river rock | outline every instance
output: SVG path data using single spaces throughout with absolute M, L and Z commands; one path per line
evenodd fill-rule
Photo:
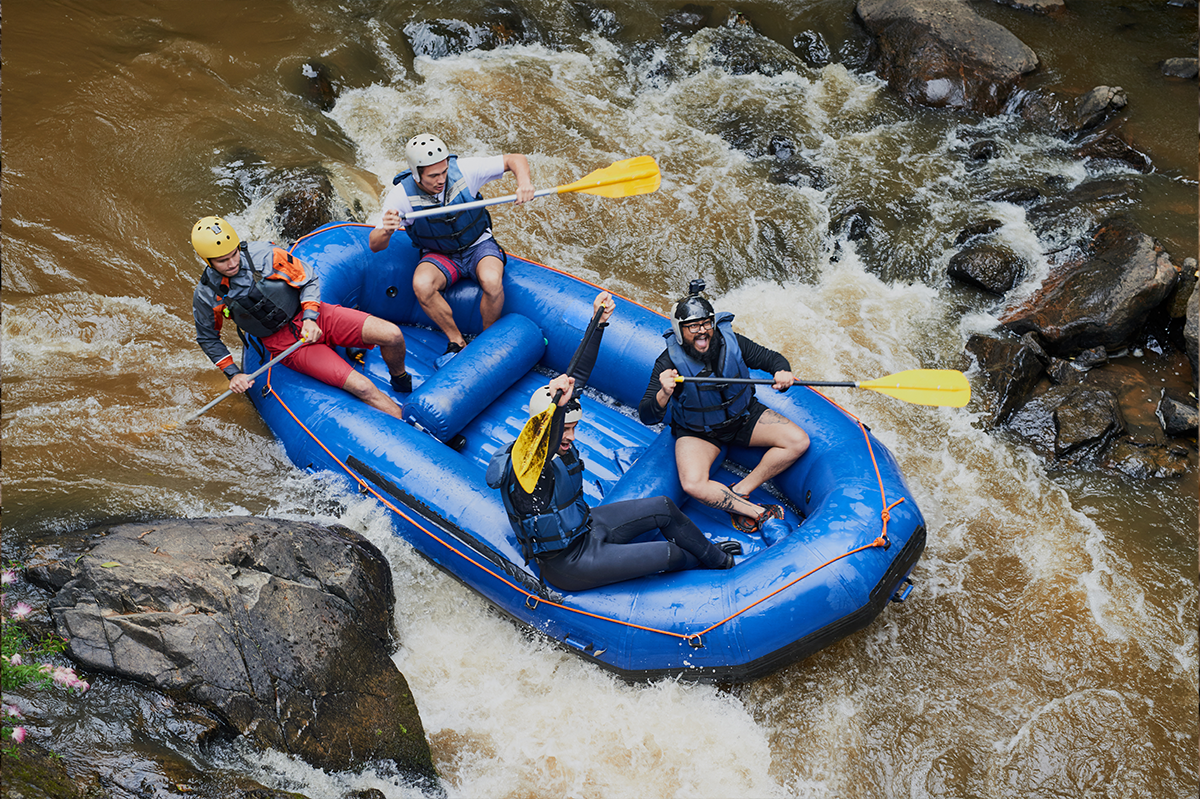
M 200 520 L 172 520 L 115 525 L 82 555 L 30 568 L 31 578 L 56 592 L 48 606 L 57 628 L 68 640 L 68 654 L 85 667 L 130 679 L 211 711 L 222 722 L 257 745 L 291 753 L 322 769 L 348 770 L 382 759 L 416 779 L 436 782 L 436 774 L 415 702 L 404 678 L 391 661 L 394 595 L 387 561 L 374 545 L 344 527 L 244 517 Z
M 1066 459 L 1075 460 L 1099 455 L 1125 428 L 1116 396 L 1112 391 L 1079 385 L 1063 385 L 1052 387 L 1031 399 L 1011 416 L 1007 426 L 1030 442 L 1039 450 L 1056 460 Z
M 985 236 L 997 230 L 1003 226 L 1003 221 L 996 219 L 984 219 L 968 224 L 957 236 L 954 242 L 955 246 L 961 246 L 972 239 Z
M 1018 341 L 973 334 L 966 346 L 967 351 L 974 355 L 984 375 L 985 384 L 994 400 L 991 419 L 993 425 L 1002 424 L 1019 408 L 1024 404 L 1043 373 L 1043 365 L 1035 350 Z
M 788 72 L 804 72 L 803 62 L 786 47 L 758 33 L 749 22 L 738 22 L 739 16 L 725 26 L 705 30 L 694 37 L 693 41 L 702 44 L 707 41 L 707 63 L 733 75 L 758 74 L 773 76 Z
M 1129 166 L 1140 172 L 1147 173 L 1153 170 L 1152 162 L 1147 155 L 1138 150 L 1119 133 L 1111 130 L 1105 130 L 1087 139 L 1077 147 L 1074 154 L 1078 159 L 1091 159 L 1107 161 L 1117 161 Z
M 1200 73 L 1200 61 L 1196 58 L 1184 58 L 1170 58 L 1163 61 L 1161 65 L 1162 72 L 1165 76 L 1185 79 L 1195 79 Z
M 1126 217 L 1113 217 L 1094 229 L 1083 259 L 1057 266 L 1033 296 L 1005 313 L 1000 319 L 1008 328 L 1019 335 L 1032 330 L 1037 332 L 1051 354 L 1068 357 L 1091 347 L 1102 346 L 1113 352 L 1128 346 L 1147 315 L 1167 297 L 1178 278 L 1178 270 L 1156 240 L 1138 231 Z
M 1177 444 L 1149 444 L 1130 439 L 1121 439 L 1113 444 L 1102 460 L 1101 466 L 1135 478 L 1180 478 L 1186 475 L 1192 467 L 1192 461 L 1187 448 Z
M 1179 402 L 1165 395 L 1160 402 L 1157 410 L 1157 414 L 1163 426 L 1164 431 L 1168 436 L 1179 437 L 1197 434 L 1198 425 L 1198 411 L 1195 403 L 1188 404 Z
M 1079 96 L 1058 92 L 1033 91 L 1023 94 L 1016 104 L 1019 115 L 1027 121 L 1055 135 L 1069 136 L 1091 129 L 1110 119 L 1128 104 L 1127 95 L 1121 87 L 1098 86 Z
M 1002 110 L 1022 76 L 1035 70 L 1039 63 L 1036 54 L 1007 29 L 980 16 L 967 4 L 958 0 L 857 0 L 856 15 L 874 38 L 869 65 L 908 102 L 933 107 L 945 107 L 986 114 L 995 114 Z
M 1031 12 L 1049 16 L 1059 15 L 1066 10 L 1066 0 L 996 0 L 998 3 Z
M 710 26 L 713 10 L 713 6 L 702 6 L 697 4 L 689 3 L 669 13 L 662 21 L 662 32 L 669 38 L 676 38 L 690 36 L 702 29 Z
M 293 242 L 320 226 L 333 220 L 332 205 L 335 194 L 331 181 L 327 175 L 318 172 L 298 176 L 288 181 L 288 186 L 277 196 L 275 204 L 275 222 L 283 238 Z
M 966 248 L 951 257 L 947 271 L 950 276 L 961 281 L 978 287 L 994 295 L 1003 295 L 1014 287 L 1023 277 L 1027 268 L 1024 260 L 1007 248 L 999 245 L 985 244 Z
M 1185 342 L 1185 348 L 1192 367 L 1194 384 L 1200 381 L 1200 368 L 1198 368 L 1198 333 L 1200 333 L 1200 285 L 1193 289 L 1187 305 L 1186 318 L 1183 331 Z
M 306 87 L 306 98 L 323 111 L 329 111 L 334 107 L 337 97 L 337 92 L 330 69 L 322 63 L 317 61 L 308 61 L 300 68 Z
M 793 49 L 801 60 L 811 68 L 820 69 L 831 64 L 833 60 L 831 50 L 821 33 L 812 30 L 802 32 L 793 37 Z

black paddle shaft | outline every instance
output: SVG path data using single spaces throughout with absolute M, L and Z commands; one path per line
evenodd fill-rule
M 754 384 L 773 385 L 776 381 L 772 378 L 737 378 L 715 377 L 693 377 L 681 376 L 676 378 L 677 382 L 713 383 L 736 384 Z M 844 381 L 798 381 L 794 385 L 821 387 L 858 387 L 859 383 Z

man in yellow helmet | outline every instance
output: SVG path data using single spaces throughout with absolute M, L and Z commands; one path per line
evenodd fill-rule
M 399 419 L 400 407 L 333 350 L 332 346 L 367 348 L 378 346 L 391 375 L 392 391 L 406 393 L 412 391 L 412 378 L 405 370 L 405 340 L 399 326 L 357 310 L 321 302 L 317 276 L 301 261 L 283 249 L 266 242 L 242 242 L 231 225 L 219 217 L 211 216 L 200 219 L 192 229 L 192 246 L 207 265 L 192 297 L 197 342 L 205 353 L 228 377 L 230 391 L 243 394 L 255 382 L 239 368 L 219 336 L 223 320 L 230 317 L 241 331 L 257 337 L 272 355 L 278 355 L 302 337 L 309 342 L 282 361 L 288 367 L 345 390 L 365 403 Z

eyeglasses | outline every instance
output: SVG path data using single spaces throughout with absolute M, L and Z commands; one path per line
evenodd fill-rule
M 712 319 L 708 319 L 681 325 L 681 328 L 692 334 L 709 331 L 713 329 L 714 323 Z

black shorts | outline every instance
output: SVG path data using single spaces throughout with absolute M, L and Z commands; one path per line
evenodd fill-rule
M 696 431 L 681 427 L 672 420 L 672 434 L 676 439 L 687 436 L 701 438 L 721 448 L 732 445 L 744 447 L 749 446 L 752 435 L 759 418 L 769 409 L 755 398 L 745 413 L 728 423 L 710 432 Z

